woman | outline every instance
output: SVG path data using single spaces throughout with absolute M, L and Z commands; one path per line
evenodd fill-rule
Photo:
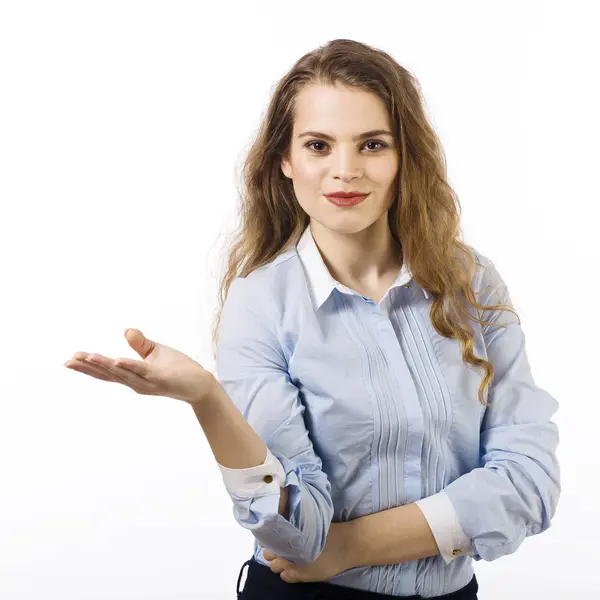
M 550 419 L 559 406 L 554 398 L 534 384 L 526 355 L 524 334 L 505 284 L 491 260 L 459 240 L 459 202 L 446 179 L 443 149 L 426 117 L 417 81 L 388 54 L 353 40 L 335 40 L 302 57 L 277 85 L 256 140 L 245 162 L 241 228 L 228 254 L 213 339 L 216 345 L 217 378 L 182 353 L 145 338 L 138 329 L 125 332 L 130 344 L 144 360 L 112 359 L 79 353 L 66 365 L 98 378 L 120 382 L 144 394 L 158 394 L 183 400 L 191 404 L 213 451 L 232 501 L 236 520 L 255 535 L 254 555 L 240 569 L 237 594 L 240 599 L 303 598 L 364 599 L 392 597 L 462 599 L 478 598 L 472 560 L 495 560 L 516 550 L 525 538 L 548 529 L 560 494 L 557 427 Z M 245 566 L 249 566 L 243 592 L 239 585 Z

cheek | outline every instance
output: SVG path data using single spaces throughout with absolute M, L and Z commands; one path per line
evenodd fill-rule
M 371 174 L 374 179 L 383 183 L 391 183 L 394 179 L 397 173 L 399 165 L 397 159 L 391 156 L 389 160 L 382 160 L 374 164 Z
M 315 162 L 307 161 L 299 161 L 294 168 L 295 179 L 302 185 L 309 186 L 319 185 L 322 177 L 322 167 Z

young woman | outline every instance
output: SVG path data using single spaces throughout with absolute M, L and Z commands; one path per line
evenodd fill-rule
M 472 561 L 491 561 L 514 552 L 525 538 L 548 529 L 559 499 L 558 432 L 551 418 L 559 406 L 552 396 L 534 384 L 526 353 L 524 334 L 506 286 L 492 261 L 459 239 L 459 201 L 447 182 L 443 151 L 425 113 L 419 87 L 413 76 L 384 52 L 353 40 L 335 40 L 302 57 L 277 85 L 256 140 L 246 159 L 240 230 L 228 253 L 213 337 L 216 347 L 216 377 L 185 355 L 144 337 L 140 330 L 127 330 L 126 339 L 144 360 L 112 359 L 78 352 L 67 365 L 90 375 L 128 385 L 140 393 L 173 397 L 191 404 L 208 440 L 233 503 L 235 520 L 255 536 L 253 557 L 242 565 L 238 581 L 239 599 L 318 598 L 344 599 L 407 598 L 476 599 L 478 588 Z M 249 567 L 242 592 L 239 585 L 245 565 Z

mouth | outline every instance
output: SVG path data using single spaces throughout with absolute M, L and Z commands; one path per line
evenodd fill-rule
M 364 194 L 360 195 L 356 195 L 348 197 L 341 197 L 329 195 L 324 196 L 332 203 L 336 205 L 345 207 L 349 206 L 353 206 L 363 201 L 369 194 Z

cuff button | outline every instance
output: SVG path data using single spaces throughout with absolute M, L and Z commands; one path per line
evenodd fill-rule
M 271 483 L 273 481 L 273 477 L 270 475 L 266 475 L 265 477 L 264 475 L 263 481 L 266 483 Z

